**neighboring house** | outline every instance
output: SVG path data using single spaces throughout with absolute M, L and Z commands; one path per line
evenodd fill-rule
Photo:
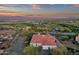
M 77 34 L 73 32 L 64 32 L 60 34 L 62 35 L 66 35 L 75 36 Z
M 77 34 L 73 32 L 54 32 L 56 31 L 50 33 L 53 35 L 59 35 L 57 34 L 64 35 L 75 36 Z
M 31 27 L 29 26 L 27 26 L 23 28 L 22 29 L 23 32 L 29 31 L 30 28 L 31 30 Z
M 73 32 L 60 32 L 60 29 L 58 28 L 56 28 L 54 29 L 53 30 L 50 34 L 55 35 L 53 36 L 58 35 L 64 35 L 75 36 L 77 34 Z
M 30 46 L 38 47 L 41 46 L 43 50 L 45 50 L 55 48 L 57 47 L 56 40 L 56 38 L 48 34 L 46 35 L 41 34 L 43 35 L 39 34 L 34 34 L 32 37 L 32 39 L 30 43 Z
M 77 35 L 75 39 L 75 42 L 76 40 L 79 44 L 79 35 Z

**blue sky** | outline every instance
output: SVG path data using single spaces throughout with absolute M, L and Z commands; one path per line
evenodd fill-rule
M 8 15 L 6 14 L 7 12 L 9 16 L 10 15 L 14 14 L 15 16 L 15 14 L 19 15 L 20 13 L 20 15 L 24 14 L 22 15 L 42 15 L 45 16 L 43 15 L 50 16 L 55 16 L 58 15 L 56 16 L 62 15 L 60 16 L 64 15 L 66 16 L 69 15 L 77 16 L 75 15 L 79 16 L 79 5 L 77 4 L 0 4 L 0 15 Z M 18 14 L 18 13 L 19 13 L 19 14 Z

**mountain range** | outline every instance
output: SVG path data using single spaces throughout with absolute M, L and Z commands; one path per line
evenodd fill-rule
M 72 16 L 66 17 L 59 17 L 53 16 L 49 17 L 37 16 L 0 16 L 0 21 L 21 21 L 34 20 L 52 20 L 56 21 L 69 20 L 78 20 L 79 18 L 79 17 Z

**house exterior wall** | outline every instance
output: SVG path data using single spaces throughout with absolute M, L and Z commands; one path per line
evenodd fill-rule
M 44 50 L 53 49 L 51 48 L 56 48 L 58 46 L 54 45 L 55 46 L 47 45 L 43 45 L 42 48 Z
M 54 45 L 55 46 L 49 45 L 43 45 L 39 43 L 30 43 L 30 46 L 37 47 L 42 46 L 42 49 L 44 50 L 53 49 L 51 48 L 56 48 L 58 46 Z
M 77 36 L 76 39 L 77 42 L 79 42 L 79 36 Z
M 30 43 L 30 46 L 38 47 L 42 45 L 41 43 Z

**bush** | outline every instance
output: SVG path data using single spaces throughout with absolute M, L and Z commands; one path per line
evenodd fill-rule
M 31 55 L 35 55 L 39 54 L 40 50 L 41 52 L 41 47 L 29 47 L 31 46 L 24 48 L 24 52 L 23 50 L 24 54 Z
M 58 55 L 64 55 L 68 53 L 66 52 L 68 52 L 66 47 L 62 45 L 61 47 L 52 49 L 51 52 L 51 54 Z

